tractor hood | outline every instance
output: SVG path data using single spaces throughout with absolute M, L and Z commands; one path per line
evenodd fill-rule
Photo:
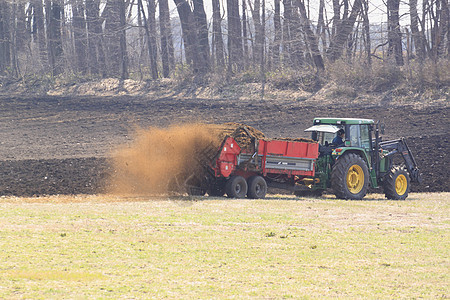
M 309 132 L 314 131 L 332 133 L 336 133 L 340 128 L 334 125 L 320 124 L 322 125 L 315 125 L 305 130 L 305 132 Z

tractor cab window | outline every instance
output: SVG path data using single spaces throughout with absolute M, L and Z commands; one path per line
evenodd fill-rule
M 360 126 L 358 125 L 350 125 L 349 127 L 350 131 L 349 129 L 350 146 L 353 147 L 360 147 Z
M 361 147 L 367 149 L 371 150 L 370 149 L 371 147 L 369 129 L 369 125 L 360 125 L 360 129 Z
M 370 141 L 369 126 L 367 125 L 350 125 L 349 128 L 349 139 L 352 147 L 359 147 L 367 149 L 370 149 Z
M 322 145 L 327 145 L 331 144 L 335 136 L 335 134 L 334 133 L 324 132 L 318 132 L 318 142 Z

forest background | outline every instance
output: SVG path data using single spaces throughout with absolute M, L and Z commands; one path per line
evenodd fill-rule
M 199 95 L 198 89 L 208 87 L 206 97 L 241 97 L 249 93 L 261 98 L 269 91 L 303 91 L 311 95 L 325 88 L 330 97 L 357 98 L 360 93 L 378 94 L 383 98 L 397 96 L 424 102 L 439 100 L 446 102 L 449 96 L 450 70 L 450 30 L 448 0 L 237 0 L 69 0 L 0 0 L 0 84 L 4 92 L 47 93 L 56 89 L 74 92 L 83 83 L 116 82 L 118 91 L 131 91 L 122 83 L 132 80 L 141 87 L 140 91 L 159 89 L 184 89 L 189 97 Z M 247 83 L 247 89 L 229 89 Z M 297 92 L 296 99 L 302 99 Z

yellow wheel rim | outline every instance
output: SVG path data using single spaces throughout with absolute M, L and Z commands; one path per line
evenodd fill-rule
M 407 179 L 405 175 L 404 174 L 400 174 L 396 179 L 395 181 L 395 185 L 396 193 L 401 196 L 401 195 L 405 194 L 405 193 L 407 189 Z
M 346 176 L 348 190 L 353 194 L 355 194 L 359 193 L 362 189 L 364 185 L 364 174 L 363 170 L 361 166 L 355 164 L 350 167 L 347 173 L 347 178 Z

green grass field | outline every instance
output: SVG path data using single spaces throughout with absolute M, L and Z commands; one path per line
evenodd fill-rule
M 449 298 L 450 242 L 450 193 L 436 194 L 411 194 L 407 201 L 386 201 L 379 195 L 370 195 L 363 201 L 340 201 L 332 197 L 317 199 L 275 195 L 265 200 L 230 200 L 223 198 L 170 199 L 146 198 L 124 198 L 113 196 L 90 196 L 27 198 L 0 197 L 0 299 L 41 298 L 91 299 L 204 298 L 342 298 Z

